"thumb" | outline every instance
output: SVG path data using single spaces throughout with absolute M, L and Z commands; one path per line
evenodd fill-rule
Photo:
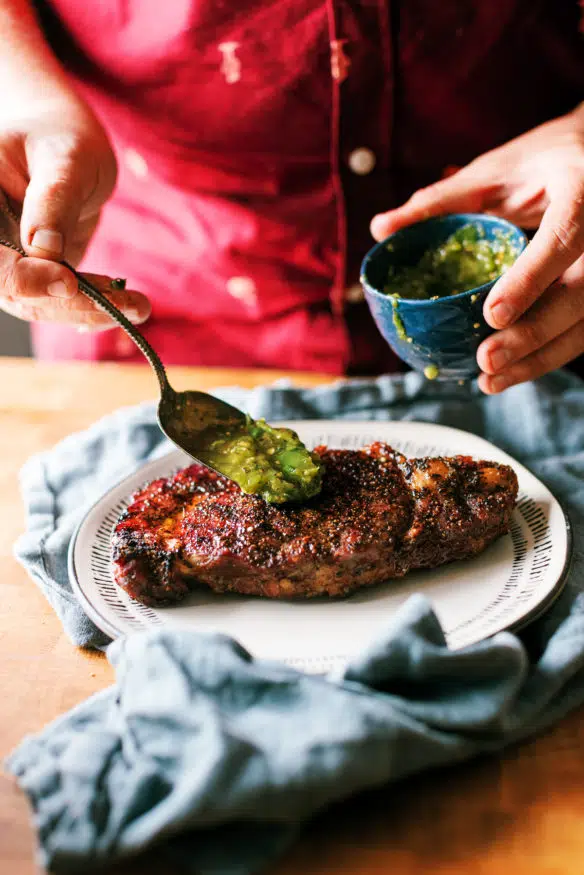
M 29 175 L 30 179 L 25 195 L 21 220 L 21 242 L 28 255 L 54 260 L 64 259 L 84 202 L 91 191 L 91 157 L 86 155 L 87 163 L 83 160 L 77 139 L 69 135 L 41 138 L 27 150 Z
M 487 187 L 481 176 L 474 172 L 470 165 L 451 176 L 427 187 L 416 191 L 406 203 L 396 209 L 374 216 L 370 226 L 372 235 L 376 240 L 380 241 L 401 228 L 432 217 L 457 212 L 480 212 L 486 199 Z

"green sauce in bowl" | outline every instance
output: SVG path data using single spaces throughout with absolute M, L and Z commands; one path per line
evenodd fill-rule
M 479 287 L 496 279 L 512 265 L 520 253 L 511 238 L 511 234 L 499 230 L 495 231 L 495 240 L 488 240 L 480 226 L 469 224 L 458 229 L 437 247 L 428 249 L 414 266 L 390 267 L 384 291 L 387 295 L 417 300 L 429 300 L 453 295 Z

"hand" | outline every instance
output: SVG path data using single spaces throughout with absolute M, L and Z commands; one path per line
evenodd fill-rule
M 25 257 L 0 245 L 0 308 L 20 319 L 63 322 L 97 330 L 112 327 L 114 322 L 78 290 L 75 276 L 59 262 L 65 259 L 76 267 L 97 224 L 102 206 L 113 190 L 116 176 L 115 158 L 103 129 L 85 106 L 72 96 L 32 109 L 29 118 L 7 118 L 0 108 L 0 198 L 21 214 L 21 243 L 29 257 Z M 91 280 L 135 323 L 142 323 L 150 314 L 149 301 L 136 291 L 111 291 L 110 278 L 91 276 Z
M 482 371 L 478 384 L 485 393 L 497 393 L 515 384 L 536 378 L 563 365 L 584 352 L 584 107 L 584 103 L 573 113 L 545 124 L 480 157 L 452 176 L 417 192 L 402 207 L 373 218 L 371 229 L 374 237 L 380 240 L 402 227 L 432 216 L 457 212 L 481 212 L 495 214 L 525 228 L 539 228 L 527 248 L 496 284 L 485 301 L 484 316 L 489 325 L 499 330 L 481 344 L 476 358 Z

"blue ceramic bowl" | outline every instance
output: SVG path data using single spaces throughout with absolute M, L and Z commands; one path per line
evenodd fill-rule
M 439 380 L 464 380 L 479 374 L 476 355 L 479 345 L 493 330 L 485 321 L 483 315 L 483 303 L 496 280 L 467 291 L 435 300 L 415 300 L 403 298 L 392 298 L 383 293 L 390 267 L 415 265 L 427 249 L 438 246 L 460 227 L 471 224 L 482 227 L 487 240 L 495 240 L 495 230 L 509 235 L 519 254 L 527 245 L 527 238 L 521 230 L 505 220 L 481 214 L 455 214 L 431 219 L 403 228 L 372 248 L 362 263 L 361 280 L 368 305 L 379 330 L 396 354 L 413 368 Z

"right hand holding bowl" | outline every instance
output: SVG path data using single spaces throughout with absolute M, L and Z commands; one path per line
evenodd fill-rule
M 489 292 L 506 267 L 514 261 L 527 245 L 527 237 L 518 227 L 504 220 L 482 214 L 455 214 L 426 220 L 401 229 L 379 243 L 366 256 L 361 267 L 361 280 L 367 302 L 380 332 L 398 356 L 416 370 L 424 372 L 429 379 L 448 380 L 466 380 L 479 374 L 477 351 L 483 340 L 495 330 L 484 320 L 483 306 Z

